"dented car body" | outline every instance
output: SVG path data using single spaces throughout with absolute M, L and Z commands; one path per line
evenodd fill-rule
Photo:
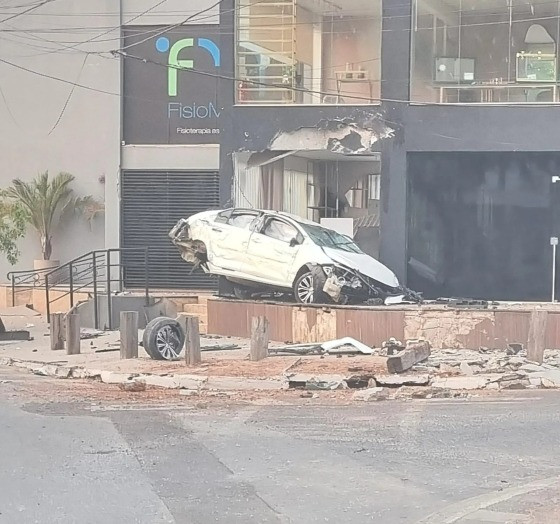
M 253 209 L 232 208 L 223 210 L 202 212 L 179 221 L 169 234 L 174 244 L 179 248 L 182 258 L 200 268 L 207 273 L 224 277 L 233 284 L 236 296 L 243 298 L 255 293 L 275 292 L 292 293 L 298 303 L 365 303 L 388 304 L 406 301 L 420 302 L 420 298 L 417 294 L 401 286 L 395 274 L 380 262 L 361 251 L 352 239 L 317 224 L 286 213 Z

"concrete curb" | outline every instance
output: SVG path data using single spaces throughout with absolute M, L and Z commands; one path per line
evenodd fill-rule
M 106 384 L 121 385 L 139 382 L 149 386 L 167 389 L 180 389 L 201 391 L 205 390 L 242 391 L 277 390 L 287 390 L 289 385 L 287 377 L 276 377 L 265 379 L 224 376 L 208 376 L 181 374 L 171 375 L 161 375 L 142 373 L 122 373 L 88 368 L 81 366 L 70 366 L 34 361 L 28 361 L 16 359 L 9 357 L 2 357 L 0 361 L 0 366 L 11 366 L 26 369 L 39 376 L 46 376 L 64 379 L 88 379 L 97 380 Z
M 288 373 L 268 378 L 256 378 L 183 374 L 123 373 L 89 368 L 82 366 L 72 366 L 36 361 L 29 361 L 3 356 L 0 360 L 0 366 L 10 366 L 26 369 L 37 375 L 65 379 L 91 379 L 107 384 L 117 385 L 126 391 L 141 391 L 147 386 L 165 389 L 174 389 L 194 392 L 211 391 L 274 391 L 287 390 L 292 387 L 310 390 L 324 390 L 347 389 L 349 378 L 343 375 L 321 375 Z M 461 391 L 519 389 L 560 389 L 560 369 L 546 369 L 542 372 L 523 373 L 527 384 L 520 387 L 520 373 L 478 375 L 474 376 L 436 377 L 424 374 L 416 376 L 394 375 L 379 375 L 379 383 L 367 383 L 372 393 L 370 397 L 377 397 L 372 386 L 388 386 L 388 390 L 404 392 L 410 386 L 419 386 L 427 392 L 435 391 L 434 396 L 440 391 Z M 365 400 L 357 393 L 355 400 Z M 419 394 L 414 398 L 426 398 Z M 384 392 L 383 399 L 388 396 Z

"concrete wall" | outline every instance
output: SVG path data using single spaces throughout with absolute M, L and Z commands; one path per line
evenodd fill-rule
M 438 306 L 390 308 L 305 306 L 274 303 L 230 301 L 222 299 L 210 299 L 207 304 L 209 333 L 225 336 L 250 337 L 252 317 L 263 315 L 268 318 L 270 339 L 279 342 L 307 343 L 324 342 L 345 337 L 352 337 L 372 347 L 379 347 L 392 336 L 399 340 L 422 339 L 428 340 L 434 348 L 478 349 L 482 346 L 492 349 L 505 349 L 509 343 L 520 343 L 527 347 L 531 315 L 534 310 L 548 310 L 546 330 L 546 347 L 551 349 L 560 347 L 560 312 L 558 306 L 543 304 L 530 308 L 521 306 L 497 309 L 454 309 Z
M 60 0 L 43 6 L 26 15 L 17 17 L 4 24 L 3 28 L 12 32 L 2 34 L 2 59 L 13 64 L 0 63 L 2 98 L 0 105 L 0 187 L 7 187 L 13 178 L 31 179 L 47 169 L 53 175 L 61 171 L 70 172 L 77 178 L 73 186 L 78 195 L 90 194 L 103 201 L 105 190 L 103 180 L 119 172 L 119 61 L 93 53 L 118 46 L 119 27 L 118 0 L 100 0 L 94 3 Z M 103 219 L 98 220 L 91 231 L 84 221 L 76 218 L 54 233 L 53 259 L 67 260 L 104 245 Z M 35 258 L 40 258 L 40 247 L 37 236 L 31 230 L 21 244 L 22 256 L 16 268 L 31 269 Z M 94 38 L 112 27 L 116 28 L 97 40 L 66 49 L 74 43 Z M 13 13 L 21 12 L 20 0 L 10 0 L 2 5 L 13 5 Z M 8 269 L 7 261 L 0 258 L 0 277 L 2 281 Z M 93 90 L 71 86 L 74 82 L 87 86 Z

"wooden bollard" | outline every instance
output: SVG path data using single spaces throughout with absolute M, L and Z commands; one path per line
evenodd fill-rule
M 134 311 L 122 311 L 120 315 L 120 359 L 130 359 L 138 357 L 138 312 Z
M 50 316 L 50 334 L 51 350 L 64 350 L 64 333 L 63 329 L 64 319 L 64 313 L 52 313 Z
M 202 360 L 201 355 L 200 343 L 199 320 L 198 316 L 184 315 L 182 324 L 185 331 L 185 361 L 187 365 L 191 366 L 200 364 Z
M 252 323 L 250 351 L 250 361 L 259 361 L 267 357 L 268 357 L 268 349 L 269 337 L 268 330 L 269 324 L 267 318 L 263 316 L 252 317 Z
M 548 315 L 547 311 L 536 310 L 531 313 L 530 319 L 528 339 L 527 350 L 527 359 L 541 364 L 543 363 L 546 340 L 546 335 L 547 319 Z
M 80 346 L 81 342 L 80 333 L 80 318 L 78 314 L 66 314 L 66 347 L 68 355 L 80 354 Z

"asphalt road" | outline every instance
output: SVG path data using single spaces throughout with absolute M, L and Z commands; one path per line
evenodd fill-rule
M 90 385 L 87 397 L 81 398 L 75 385 L 72 394 L 57 389 L 62 381 L 31 376 L 11 369 L 0 369 L 0 440 L 1 446 L 0 523 L 225 523 L 409 523 L 429 524 L 507 522 L 560 523 L 560 438 L 559 392 L 521 392 L 490 398 L 334 405 L 326 399 L 298 399 L 294 396 L 293 405 L 241 404 L 183 399 L 174 394 L 157 402 L 130 401 L 130 394 L 97 399 Z

